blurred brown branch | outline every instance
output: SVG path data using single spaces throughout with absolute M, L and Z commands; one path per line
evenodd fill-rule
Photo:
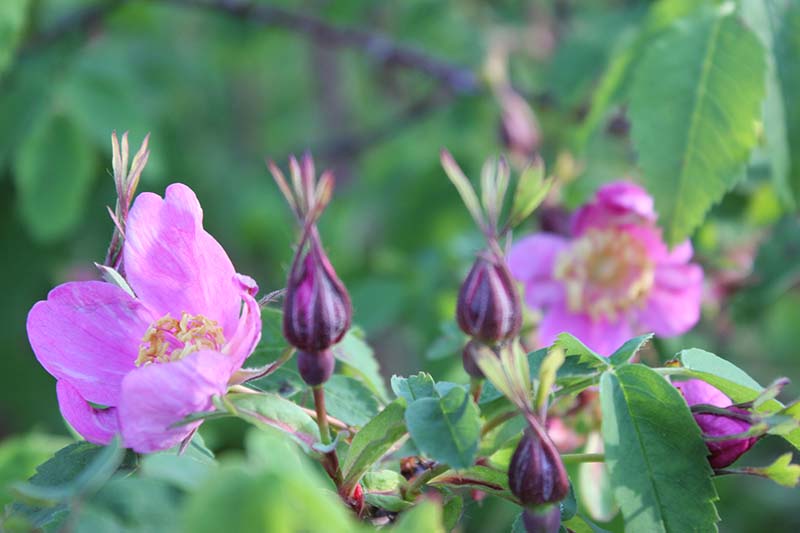
M 398 67 L 421 72 L 436 80 L 450 91 L 459 94 L 469 94 L 477 92 L 480 88 L 476 75 L 469 69 L 458 67 L 415 48 L 396 42 L 382 35 L 356 28 L 337 26 L 314 16 L 279 7 L 265 5 L 243 0 L 152 0 L 155 2 L 215 11 L 266 26 L 270 26 L 305 35 L 318 43 L 329 46 L 353 48 L 369 56 L 385 67 Z

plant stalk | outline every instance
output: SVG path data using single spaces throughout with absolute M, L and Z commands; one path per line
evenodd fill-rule
M 574 454 L 562 454 L 561 458 L 564 464 L 572 464 L 592 462 L 604 462 L 605 458 L 604 454 L 600 453 L 578 453 Z

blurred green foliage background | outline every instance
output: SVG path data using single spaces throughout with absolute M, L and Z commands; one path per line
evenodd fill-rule
M 519 96 L 535 114 L 535 141 L 521 149 L 538 149 L 562 183 L 545 210 L 521 231 L 532 231 L 561 217 L 560 204 L 573 207 L 590 196 L 600 182 L 637 175 L 623 107 L 615 108 L 586 143 L 576 142 L 594 89 L 618 43 L 641 22 L 651 2 L 631 0 L 443 1 L 439 0 L 256 2 L 251 10 L 234 1 L 4 0 L 0 10 L 0 245 L 4 251 L 0 281 L 0 438 L 28 432 L 66 433 L 57 409 L 53 379 L 36 363 L 25 336 L 26 312 L 58 282 L 96 277 L 92 261 L 102 261 L 112 228 L 105 206 L 114 204 L 110 156 L 110 131 L 130 131 L 133 151 L 149 131 L 151 154 L 140 188 L 162 194 L 166 185 L 178 180 L 195 189 L 204 208 L 206 228 L 224 245 L 239 271 L 257 278 L 263 293 L 283 287 L 295 232 L 293 222 L 264 166 L 265 156 L 285 167 L 288 154 L 311 149 L 319 167 L 333 168 L 338 178 L 335 198 L 320 228 L 331 259 L 355 300 L 355 322 L 365 329 L 387 376 L 427 369 L 439 379 L 465 380 L 452 325 L 456 290 L 482 240 L 438 164 L 439 147 L 448 147 L 470 176 L 476 176 L 484 157 L 518 147 L 501 134 L 504 113 L 527 115 L 512 103 Z M 707 270 L 707 303 L 702 323 L 684 338 L 661 340 L 645 356 L 663 360 L 682 347 L 699 346 L 731 359 L 765 384 L 778 375 L 800 378 L 800 295 L 796 290 L 800 267 L 800 224 L 783 206 L 770 182 L 755 170 L 714 211 L 694 237 L 698 258 Z M 720 479 L 722 531 L 787 530 L 800 528 L 796 507 L 798 492 L 781 489 L 764 480 Z M 477 532 L 512 523 L 513 507 L 488 501 L 468 508 L 466 523 Z M 503 91 L 513 84 L 515 97 Z

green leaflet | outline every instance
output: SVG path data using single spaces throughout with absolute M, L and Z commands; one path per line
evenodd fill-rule
M 718 497 L 711 479 L 712 472 L 706 458 L 707 452 L 698 427 L 679 392 L 660 375 L 643 365 L 624 365 L 615 370 L 604 373 L 599 384 L 603 417 L 602 429 L 607 465 L 615 498 L 625 518 L 627 531 L 669 532 L 676 531 L 716 531 L 716 523 L 719 519 L 714 503 Z
M 674 245 L 687 238 L 702 221 L 708 209 L 744 176 L 744 168 L 757 141 L 757 124 L 762 115 L 762 104 L 765 94 L 766 61 L 764 48 L 756 35 L 733 14 L 721 10 L 702 11 L 684 23 L 677 24 L 648 50 L 635 76 L 631 99 L 632 139 L 637 150 L 645 184 L 654 197 L 659 218 L 669 244 Z

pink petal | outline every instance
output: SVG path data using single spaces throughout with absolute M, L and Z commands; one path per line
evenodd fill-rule
M 244 303 L 236 331 L 222 351 L 230 357 L 231 373 L 240 369 L 244 361 L 253 351 L 260 340 L 262 323 L 260 312 L 260 306 L 254 297 L 257 291 L 257 287 L 252 279 L 246 276 L 236 275 L 241 284 L 242 296 Z
M 124 255 L 124 269 L 128 281 L 138 297 L 162 316 L 168 313 L 177 318 L 185 311 L 193 315 L 201 314 L 220 323 L 226 338 L 230 338 L 236 330 L 240 307 L 239 285 L 236 281 L 234 267 L 221 245 L 202 228 L 202 210 L 193 191 L 182 183 L 168 186 L 164 199 L 152 193 L 142 193 L 136 199 L 128 217 Z
M 567 247 L 567 240 L 557 235 L 546 233 L 538 233 L 522 239 L 513 245 L 507 259 L 508 265 L 513 277 L 525 285 L 525 301 L 531 308 L 542 308 L 563 298 L 563 286 L 558 282 L 554 281 L 552 277 L 555 263 L 559 253 Z
M 652 222 L 656 220 L 652 199 L 643 188 L 631 182 L 623 181 L 608 183 L 599 189 L 593 201 L 580 208 L 575 214 L 572 225 L 572 233 L 577 236 L 581 234 L 590 228 L 602 228 L 629 225 L 638 225 Z
M 699 379 L 691 379 L 686 381 L 675 382 L 674 385 L 681 393 L 689 406 L 697 404 L 707 404 L 723 408 L 731 405 L 731 400 L 723 393 L 711 385 Z
M 63 283 L 50 292 L 47 300 L 36 303 L 29 313 L 27 321 L 27 330 L 30 343 L 37 358 L 44 368 L 59 380 L 69 382 L 86 401 L 113 407 L 118 404 L 121 383 L 124 376 L 134 368 L 142 336 L 153 319 L 152 313 L 123 290 L 111 284 L 97 281 Z
M 567 332 L 576 337 L 588 347 L 600 355 L 609 356 L 626 341 L 630 339 L 633 335 L 629 324 L 624 320 L 612 322 L 605 319 L 594 320 L 586 313 L 571 313 L 561 304 L 550 307 L 544 316 L 539 326 L 538 335 L 538 346 L 543 347 L 552 344 L 560 333 Z
M 59 380 L 56 385 L 57 397 L 61 413 L 68 423 L 82 436 L 88 441 L 95 444 L 104 445 L 108 444 L 119 430 L 116 408 L 112 407 L 104 409 L 95 409 L 82 397 L 77 389 L 64 380 Z
M 690 329 L 698 322 L 700 315 L 702 296 L 703 270 L 697 264 L 686 264 L 684 265 L 662 265 L 656 268 L 654 284 L 645 307 L 639 314 L 639 321 L 643 328 L 662 336 L 672 336 L 684 333 Z
M 150 364 L 136 369 L 125 378 L 122 384 L 122 396 L 119 408 L 119 417 L 125 445 L 142 454 L 170 448 L 178 444 L 201 424 L 197 422 L 173 428 L 169 427 L 190 414 L 211 409 L 213 396 L 224 394 L 231 372 L 230 356 L 207 350 L 193 353 L 175 362 Z

